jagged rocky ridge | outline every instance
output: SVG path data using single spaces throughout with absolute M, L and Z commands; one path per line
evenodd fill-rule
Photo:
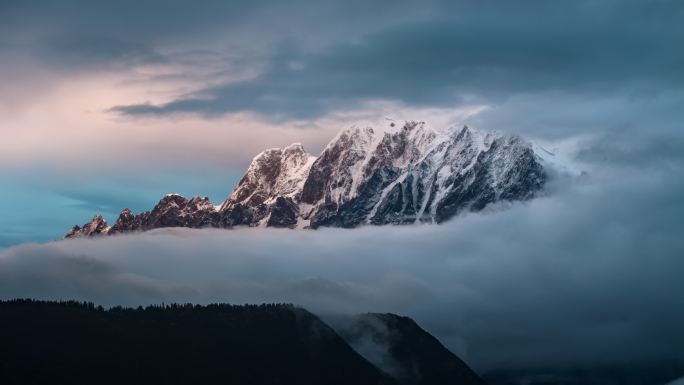
M 194 197 L 189 200 L 177 194 L 166 195 L 151 211 L 135 215 L 126 208 L 110 228 L 100 215 L 82 227 L 76 225 L 65 237 L 74 237 L 148 230 L 163 227 L 216 227 L 253 226 L 299 228 L 317 228 L 323 226 L 350 228 L 365 224 L 381 225 L 386 224 L 440 223 L 463 211 L 477 211 L 494 202 L 531 199 L 544 186 L 546 175 L 541 162 L 530 144 L 518 136 L 476 131 L 468 127 L 440 131 L 430 128 L 423 122 L 406 122 L 403 126 L 380 131 L 369 127 L 352 127 L 341 132 L 330 142 L 318 157 L 308 154 L 300 143 L 296 143 L 281 149 L 269 149 L 256 156 L 236 188 L 220 206 L 213 206 L 206 197 Z

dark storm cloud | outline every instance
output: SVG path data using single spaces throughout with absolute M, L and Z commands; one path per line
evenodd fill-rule
M 217 114 L 229 111 L 253 110 L 268 114 L 301 117 L 317 116 L 337 107 L 350 107 L 363 100 L 384 99 L 400 101 L 411 105 L 452 106 L 464 101 L 496 102 L 516 94 L 557 91 L 585 94 L 589 97 L 596 94 L 637 94 L 658 92 L 664 88 L 681 88 L 684 77 L 681 69 L 684 65 L 684 28 L 680 21 L 684 16 L 684 3 L 672 1 L 555 2 L 528 0 L 521 2 L 456 2 L 452 5 L 432 3 L 438 11 L 429 18 L 400 22 L 366 32 L 356 40 L 332 35 L 329 44 L 320 51 L 302 53 L 294 43 L 270 55 L 268 70 L 256 78 L 239 83 L 205 89 L 197 94 L 162 105 L 134 105 L 116 107 L 115 111 L 130 114 L 162 114 L 178 112 L 195 112 Z
M 1 297 L 76 298 L 110 305 L 176 301 L 207 302 L 296 302 L 318 313 L 394 312 L 411 316 L 469 362 L 481 369 L 519 365 L 648 362 L 652 360 L 681 360 L 684 337 L 681 326 L 684 321 L 683 272 L 684 241 L 680 235 L 683 212 L 684 176 L 682 168 L 663 168 L 646 172 L 618 162 L 575 180 L 556 180 L 548 197 L 464 216 L 440 226 L 375 227 L 353 230 L 286 231 L 246 229 L 230 230 L 162 230 L 144 234 L 16 246 L 0 253 L 0 293 Z
M 179 1 L 124 1 L 104 3 L 73 0 L 53 3 L 6 1 L 0 5 L 0 46 L 9 65 L 15 65 L 12 56 L 37 58 L 47 65 L 73 70 L 174 62 L 171 52 L 192 52 L 202 48 L 216 53 L 239 52 L 225 59 L 225 66 L 233 71 L 263 65 L 264 69 L 255 79 L 208 88 L 163 105 L 134 104 L 113 108 L 120 113 L 135 115 L 195 112 L 208 115 L 247 110 L 278 117 L 315 117 L 337 108 L 349 108 L 369 99 L 389 99 L 412 105 L 452 106 L 467 100 L 494 104 L 514 95 L 559 90 L 593 97 L 596 93 L 626 96 L 656 93 L 665 88 L 681 88 L 683 80 L 684 4 L 676 0 L 578 1 L 485 1 L 367 2 L 301 1 L 287 2 L 209 1 L 198 4 Z
M 121 63 L 131 65 L 147 62 L 156 63 L 171 59 L 159 51 L 190 52 L 209 47 L 219 50 L 262 49 L 276 38 L 295 38 L 301 41 L 307 34 L 306 29 L 321 30 L 316 39 L 330 39 L 343 25 L 382 25 L 385 19 L 395 19 L 405 17 L 402 11 L 410 7 L 398 4 L 389 10 L 379 3 L 374 6 L 360 0 L 342 3 L 332 1 L 293 1 L 285 3 L 277 1 L 264 1 L 260 2 L 236 0 L 224 1 L 212 0 L 195 3 L 172 0 L 98 2 L 75 0 L 45 3 L 38 1 L 9 1 L 0 3 L 0 46 L 6 55 L 27 56 L 48 61 L 45 65 L 55 68 L 78 70 L 98 68 Z M 374 17 L 384 8 L 383 17 Z
M 153 0 L 144 2 L 129 0 L 110 2 L 71 0 L 57 2 L 21 1 L 0 1 L 0 80 L 8 92 L 0 95 L 0 104 L 15 105 L 30 102 L 31 96 L 70 78 L 112 71 L 136 77 L 137 81 L 183 80 L 198 83 L 203 86 L 240 79 L 271 65 L 272 54 L 288 42 L 297 50 L 315 50 L 340 40 L 350 39 L 373 30 L 430 12 L 433 6 L 420 4 L 371 2 L 358 0 L 341 2 L 335 1 L 207 1 L 198 2 Z M 161 66 L 173 69 L 173 73 L 136 72 L 141 66 Z M 257 105 L 247 104 L 244 109 L 258 111 Z M 145 100 L 133 99 L 130 103 L 141 103 Z

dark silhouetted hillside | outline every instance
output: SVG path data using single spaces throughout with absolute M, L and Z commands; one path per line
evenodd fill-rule
M 203 306 L 185 305 L 155 306 L 135 309 L 115 308 L 107 310 L 88 303 L 16 300 L 0 302 L 0 384 L 255 384 L 394 384 L 393 380 L 380 371 L 358 354 L 328 326 L 306 310 L 289 305 L 248 305 L 244 306 L 216 305 Z

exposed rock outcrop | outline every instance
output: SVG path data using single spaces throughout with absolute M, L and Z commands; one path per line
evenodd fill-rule
M 76 226 L 65 237 L 73 237 L 147 230 L 163 227 L 214 227 L 253 226 L 299 228 L 315 228 L 326 226 L 351 228 L 366 224 L 377 225 L 423 223 L 440 223 L 464 211 L 477 211 L 494 202 L 531 199 L 543 188 L 546 178 L 543 166 L 530 143 L 517 136 L 478 131 L 467 127 L 440 131 L 430 128 L 423 122 L 407 122 L 402 126 L 382 129 L 352 127 L 341 132 L 326 147 L 317 158 L 308 154 L 299 142 L 281 149 L 269 149 L 256 156 L 236 188 L 220 206 L 213 206 L 207 198 L 195 197 L 189 200 L 177 194 L 166 195 L 151 211 L 135 215 L 126 208 L 110 229 L 100 216 L 82 227 Z

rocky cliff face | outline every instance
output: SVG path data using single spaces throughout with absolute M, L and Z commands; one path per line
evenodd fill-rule
M 125 233 L 135 231 L 142 231 L 165 227 L 188 227 L 192 228 L 213 227 L 219 227 L 221 219 L 216 207 L 212 205 L 207 197 L 194 197 L 189 200 L 177 194 L 168 194 L 160 200 L 158 204 L 151 210 L 135 215 L 127 208 L 122 211 L 114 224 L 110 228 L 100 215 L 95 216 L 91 221 L 82 226 L 75 226 L 64 238 L 69 238 L 95 235 Z
M 306 153 L 301 144 L 295 143 L 283 149 L 269 149 L 256 156 L 236 188 L 219 208 L 219 212 L 222 219 L 221 226 L 226 227 L 239 225 L 289 227 L 296 226 L 299 215 L 299 197 L 312 165 L 316 158 Z
M 91 221 L 83 225 L 82 227 L 78 225 L 73 226 L 71 230 L 65 235 L 65 238 L 99 235 L 101 234 L 105 234 L 109 232 L 109 227 L 107 226 L 107 222 L 103 219 L 101 215 L 96 215 Z
M 389 224 L 440 223 L 463 211 L 477 211 L 494 202 L 531 199 L 543 186 L 546 178 L 543 167 L 530 144 L 517 136 L 480 132 L 467 127 L 442 131 L 430 128 L 423 122 L 407 122 L 402 126 L 379 129 L 354 127 L 344 130 L 333 139 L 318 157 L 310 156 L 299 142 L 281 149 L 269 149 L 256 156 L 236 188 L 220 206 L 213 206 L 207 198 L 195 197 L 189 200 L 179 195 L 167 195 L 150 211 L 135 215 L 126 208 L 110 228 L 99 215 L 82 227 L 76 226 L 65 237 L 73 237 L 147 230 L 162 227 L 218 227 L 249 226 L 303 228 L 317 228 L 322 226 L 355 227 L 366 224 L 379 225 Z
M 515 200 L 528 199 L 542 187 L 545 179 L 542 166 L 537 160 L 530 145 L 518 137 L 481 133 L 465 127 L 461 130 L 441 133 L 427 127 L 421 122 L 409 122 L 397 131 L 377 134 L 371 129 L 351 129 L 344 132 L 330 144 L 312 166 L 301 195 L 301 201 L 310 209 L 301 214 L 311 227 L 328 226 L 353 227 L 364 223 L 377 224 L 401 224 L 425 222 L 441 222 L 464 210 L 480 210 L 488 204 L 501 200 Z

